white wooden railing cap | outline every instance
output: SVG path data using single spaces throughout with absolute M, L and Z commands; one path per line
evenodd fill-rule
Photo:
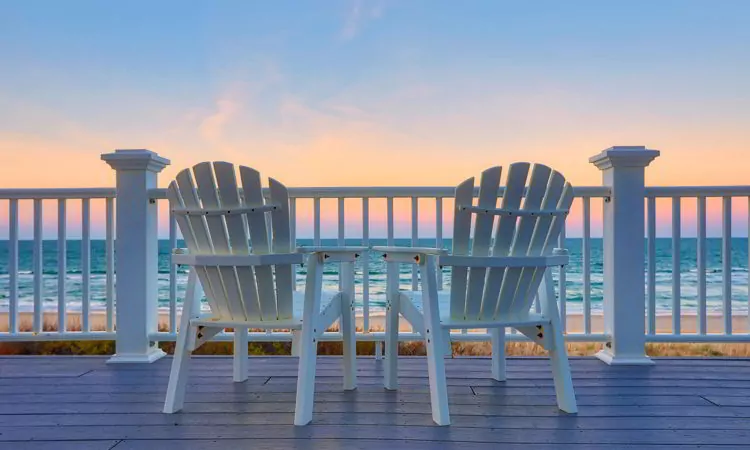
M 604 150 L 598 154 L 589 158 L 589 162 L 593 164 L 601 170 L 620 167 L 646 167 L 661 153 L 657 150 L 648 149 L 644 146 L 615 146 Z
M 101 155 L 101 159 L 111 166 L 115 170 L 146 170 L 156 173 L 160 172 L 163 168 L 170 164 L 170 160 L 162 157 L 152 151 L 145 149 L 119 149 L 114 152 Z

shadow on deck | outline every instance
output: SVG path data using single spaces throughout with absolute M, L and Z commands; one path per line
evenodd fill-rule
M 750 440 L 750 359 L 660 359 L 652 367 L 610 367 L 592 358 L 571 359 L 580 413 L 570 416 L 557 410 L 547 359 L 509 359 L 507 383 L 489 379 L 490 361 L 483 358 L 458 358 L 446 361 L 453 425 L 440 428 L 431 422 L 425 358 L 405 357 L 400 361 L 400 391 L 391 393 L 382 389 L 382 363 L 371 358 L 358 359 L 359 390 L 345 393 L 341 389 L 341 360 L 332 356 L 319 358 L 314 423 L 305 427 L 292 426 L 296 383 L 296 358 L 286 357 L 251 357 L 249 380 L 238 385 L 231 381 L 231 359 L 227 357 L 195 357 L 184 412 L 168 416 L 161 413 L 171 360 L 167 358 L 150 365 L 106 365 L 103 357 L 0 357 L 0 449 L 26 450 L 76 449 L 85 450 L 177 449 L 186 450 L 241 449 L 443 449 L 528 449 L 677 448 L 748 448 Z

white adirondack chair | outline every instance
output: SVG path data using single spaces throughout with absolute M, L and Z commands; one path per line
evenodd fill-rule
M 290 236 L 290 213 L 287 187 L 269 177 L 270 200 L 264 201 L 259 172 L 240 165 L 239 171 L 244 197 L 239 194 L 234 165 L 226 162 L 205 162 L 179 173 L 168 189 L 168 197 L 188 250 L 173 254 L 173 263 L 190 266 L 188 285 L 164 408 L 164 413 L 173 413 L 182 409 L 191 352 L 226 328 L 234 328 L 234 349 L 233 378 L 236 383 L 247 379 L 247 359 L 248 329 L 291 329 L 300 354 L 295 415 L 295 425 L 305 425 L 312 420 L 317 344 L 318 337 L 339 318 L 344 342 L 344 390 L 356 389 L 356 362 L 353 299 L 354 288 L 353 262 L 366 248 L 311 248 L 307 255 L 294 249 Z M 323 291 L 322 286 L 323 263 L 343 262 L 343 291 Z M 307 263 L 307 275 L 304 293 L 293 290 L 293 265 Z M 211 309 L 206 316 L 200 312 L 201 286 Z
M 474 178 L 469 178 L 456 188 L 453 243 L 452 253 L 430 248 L 376 247 L 372 249 L 384 252 L 389 268 L 388 306 L 386 324 L 386 361 L 384 385 L 388 389 L 397 389 L 398 322 L 400 313 L 424 338 L 426 343 L 433 420 L 439 425 L 448 425 L 450 421 L 443 354 L 450 345 L 450 329 L 490 329 L 492 349 L 492 377 L 499 381 L 505 380 L 504 332 L 506 327 L 513 327 L 549 351 L 558 405 L 561 410 L 571 413 L 577 412 L 577 408 L 566 349 L 562 333 L 550 267 L 568 264 L 566 251 L 554 249 L 573 199 L 572 187 L 560 173 L 540 164 L 534 165 L 527 185 L 530 163 L 515 163 L 510 166 L 500 209 L 497 204 L 502 167 L 494 167 L 483 171 L 477 205 L 473 204 Z M 397 263 L 418 264 L 420 272 L 422 291 L 398 291 Z M 437 268 L 443 266 L 453 267 L 450 292 L 437 291 Z M 541 304 L 541 313 L 530 311 L 538 291 Z

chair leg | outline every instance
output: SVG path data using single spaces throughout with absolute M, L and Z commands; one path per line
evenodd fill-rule
M 314 403 L 314 391 L 316 364 L 317 342 L 316 338 L 308 339 L 303 338 L 301 343 L 299 364 L 298 371 L 298 380 L 296 398 L 296 403 L 294 424 L 298 426 L 306 425 L 312 420 L 312 416 Z
M 343 370 L 344 390 L 353 390 L 357 388 L 356 373 L 356 344 L 355 321 L 353 301 L 354 289 L 353 264 L 350 261 L 343 264 L 342 276 L 344 289 L 343 295 L 341 295 L 341 327 L 343 343 Z
M 388 290 L 388 304 L 386 313 L 385 338 L 385 354 L 384 385 L 385 389 L 394 390 L 398 389 L 398 359 L 399 337 L 400 295 L 396 287 Z M 388 280 L 389 286 L 394 282 L 392 277 L 397 275 L 392 275 L 394 263 L 388 263 Z
M 506 381 L 506 367 L 505 344 L 505 328 L 492 328 L 490 331 L 491 338 L 492 360 L 491 364 L 492 376 L 493 379 L 499 381 Z
M 195 341 L 197 332 L 197 327 L 190 325 L 180 330 L 171 369 L 165 402 L 163 410 L 164 413 L 174 413 L 179 411 L 183 408 L 184 399 L 188 377 L 188 371 L 191 358 L 191 352 L 188 344 Z
M 440 326 L 440 319 L 438 302 L 435 258 L 430 256 L 421 264 L 421 274 L 427 274 L 422 277 L 423 305 L 425 324 L 425 332 L 432 415 L 434 423 L 442 426 L 450 424 L 449 406 L 447 392 L 447 384 L 444 361 L 443 333 Z
M 542 314 L 550 319 L 545 338 L 547 339 L 558 406 L 562 410 L 569 413 L 577 413 L 577 407 L 567 352 L 561 325 L 557 303 L 555 298 L 554 285 L 550 269 L 546 270 L 539 291 Z
M 186 293 L 175 351 L 173 358 L 163 413 L 174 413 L 182 409 L 188 376 L 188 370 L 192 351 L 197 339 L 197 327 L 191 324 L 191 319 L 199 315 L 201 291 L 195 269 L 191 268 L 189 272 Z
M 233 371 L 233 382 L 244 382 L 248 377 L 248 330 L 244 328 L 240 329 L 235 328 L 234 333 Z
M 559 322 L 554 321 L 548 326 L 551 328 L 552 340 L 550 351 L 550 356 L 558 407 L 563 411 L 570 413 L 577 413 L 577 406 L 565 342 L 560 327 Z
M 297 386 L 294 424 L 300 426 L 308 424 L 312 419 L 314 400 L 316 361 L 317 352 L 316 323 L 320 309 L 322 282 L 322 255 L 314 254 L 308 257 L 308 271 L 305 288 L 305 301 L 300 342 L 300 351 Z
M 434 337 L 440 336 L 439 340 L 443 339 L 440 333 L 435 333 L 427 332 L 427 340 L 426 340 L 429 383 L 430 387 L 432 416 L 435 423 L 442 426 L 450 424 L 448 399 L 447 394 L 447 383 L 444 364 L 444 356 L 440 346 L 436 344 Z M 427 325 L 432 329 L 431 325 Z

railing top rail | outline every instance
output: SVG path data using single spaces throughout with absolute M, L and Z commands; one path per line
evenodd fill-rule
M 289 197 L 294 198 L 409 198 L 415 197 L 420 198 L 453 198 L 456 187 L 404 186 L 386 186 L 384 187 L 305 187 L 289 188 Z M 609 197 L 610 189 L 605 186 L 584 186 L 582 187 L 574 187 L 574 195 L 578 197 Z M 155 199 L 166 199 L 166 189 L 159 188 L 150 190 L 150 198 Z M 503 196 L 504 188 L 498 190 L 498 196 Z M 474 196 L 478 196 L 478 186 L 474 191 Z M 264 189 L 265 194 L 268 189 Z
M 5 188 L 0 190 L 0 199 L 62 199 L 105 198 L 116 198 L 116 188 L 19 188 Z
M 424 198 L 451 198 L 454 194 L 454 187 L 436 186 L 386 186 L 382 187 L 298 187 L 289 189 L 290 197 L 295 198 L 409 198 L 413 197 Z M 95 198 L 116 198 L 116 188 L 101 187 L 98 188 L 0 188 L 0 199 L 72 199 Z M 734 196 L 750 196 L 750 185 L 740 185 L 736 186 L 650 186 L 645 189 L 647 197 L 663 198 L 674 197 L 711 197 Z M 610 189 L 605 186 L 574 186 L 574 196 L 579 197 L 601 198 L 610 196 Z M 166 188 L 150 189 L 150 198 L 155 199 L 166 199 Z M 504 188 L 498 191 L 499 196 L 503 196 Z M 475 188 L 474 195 L 478 196 L 478 188 Z
M 742 186 L 654 186 L 645 188 L 646 196 L 655 198 L 664 197 L 711 197 L 734 196 L 750 196 L 750 185 Z

